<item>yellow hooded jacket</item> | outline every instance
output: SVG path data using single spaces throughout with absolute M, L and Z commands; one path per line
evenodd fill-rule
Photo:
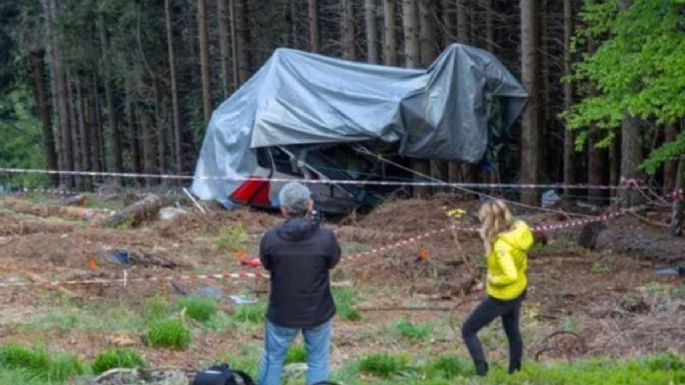
M 506 300 L 514 299 L 521 295 L 527 286 L 527 279 L 526 275 L 527 265 L 527 251 L 531 246 L 533 242 L 533 234 L 529 226 L 524 222 L 519 220 L 515 222 L 511 230 L 499 234 L 494 242 L 491 253 L 487 257 L 487 269 L 490 277 L 486 287 L 488 295 L 497 299 Z

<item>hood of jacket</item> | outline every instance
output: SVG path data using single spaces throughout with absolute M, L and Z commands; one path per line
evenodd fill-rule
M 279 237 L 285 240 L 292 241 L 301 241 L 310 238 L 316 231 L 319 227 L 319 221 L 312 218 L 291 218 L 282 223 L 281 225 L 276 228 L 276 232 Z
M 530 227 L 523 221 L 517 220 L 509 231 L 504 232 L 499 234 L 498 238 L 515 248 L 525 252 L 531 247 L 534 241 L 533 233 Z

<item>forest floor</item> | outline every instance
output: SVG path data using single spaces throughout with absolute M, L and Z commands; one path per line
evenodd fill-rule
M 199 280 L 167 282 L 140 282 L 68 285 L 67 292 L 40 286 L 0 287 L 0 345 L 11 343 L 76 353 L 82 361 L 92 360 L 101 350 L 124 346 L 140 352 L 152 367 L 198 368 L 218 361 L 227 361 L 254 373 L 262 350 L 263 317 L 268 285 L 263 279 L 229 280 Z M 580 227 L 563 231 L 546 234 L 545 242 L 535 244 L 529 255 L 529 288 L 521 319 L 527 359 L 532 361 L 540 350 L 551 344 L 565 349 L 572 359 L 595 356 L 624 358 L 666 352 L 685 353 L 685 278 L 654 274 L 662 262 L 582 249 L 576 242 Z M 332 273 L 339 310 L 335 323 L 332 357 L 333 368 L 341 374 L 354 360 L 380 353 L 417 357 L 468 356 L 457 330 L 484 294 L 478 282 L 482 275 L 482 246 L 476 234 L 444 232 L 383 252 L 344 259 Z M 122 277 L 125 269 L 128 278 L 249 271 L 260 271 L 240 264 L 239 258 L 256 256 L 261 232 L 282 220 L 278 216 L 248 209 L 229 211 L 215 209 L 204 215 L 186 206 L 189 212 L 170 221 L 154 220 L 137 227 L 103 228 L 83 220 L 16 212 L 0 198 L 0 282 L 27 282 L 27 276 L 48 281 Z M 453 202 L 438 198 L 431 200 L 400 200 L 385 203 L 367 215 L 357 215 L 325 223 L 336 230 L 345 256 L 355 255 L 453 224 L 475 224 L 470 218 L 478 202 Z M 188 320 L 194 338 L 186 350 L 152 348 L 146 341 L 150 309 L 160 303 L 168 316 L 177 316 L 183 295 L 208 287 L 218 288 L 224 295 L 209 321 Z M 480 335 L 490 360 L 504 364 L 507 359 L 507 343 L 499 323 L 486 328 Z M 613 224 L 627 235 L 661 233 L 666 230 L 629 216 L 617 218 Z M 115 248 L 126 249 L 138 257 L 130 264 L 118 264 L 109 258 Z M 34 205 L 59 204 L 59 198 L 29 195 L 12 197 Z M 91 197 L 85 206 L 117 210 L 124 203 Z M 554 214 L 525 215 L 530 224 L 551 223 L 564 219 Z M 237 305 L 227 295 L 256 296 L 257 304 Z M 555 331 L 568 331 L 580 335 L 581 342 L 567 335 L 551 342 L 544 339 Z M 458 207 L 468 212 L 463 219 L 451 219 L 444 211 Z M 474 283 L 467 264 L 475 264 L 480 275 Z M 560 356 L 541 352 L 540 360 L 560 360 Z M 650 216 L 652 222 L 666 219 L 666 213 Z

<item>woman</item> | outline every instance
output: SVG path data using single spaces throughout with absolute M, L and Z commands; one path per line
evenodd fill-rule
M 477 332 L 498 317 L 502 317 L 503 326 L 509 342 L 509 374 L 520 370 L 523 347 L 519 326 L 520 307 L 526 293 L 527 281 L 526 275 L 527 263 L 527 251 L 533 243 L 533 233 L 525 222 L 514 219 L 506 204 L 500 200 L 492 200 L 482 205 L 478 214 L 481 225 L 480 234 L 483 241 L 487 258 L 487 296 L 465 321 L 462 328 L 462 335 L 476 367 L 477 373 L 482 376 L 487 375 L 488 367 L 480 342 L 477 337 Z

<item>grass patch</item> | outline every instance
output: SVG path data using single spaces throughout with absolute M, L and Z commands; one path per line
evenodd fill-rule
M 233 316 L 237 322 L 244 323 L 248 323 L 255 324 L 264 322 L 266 313 L 266 303 L 257 303 L 255 304 L 246 304 L 237 306 Z
M 185 309 L 185 314 L 189 317 L 199 322 L 207 322 L 212 316 L 216 314 L 218 306 L 215 300 L 205 297 L 188 297 L 180 300 L 178 304 L 178 308 Z
M 286 364 L 295 363 L 302 363 L 306 362 L 306 351 L 304 345 L 291 345 L 287 352 L 286 358 L 285 360 Z
M 0 372 L 8 371 L 13 373 L 10 376 L 24 379 L 28 382 L 37 381 L 40 383 L 51 383 L 60 384 L 71 378 L 84 373 L 84 366 L 76 356 L 70 354 L 60 353 L 49 353 L 45 350 L 40 348 L 27 348 L 22 346 L 11 344 L 0 347 Z M 18 385 L 24 382 L 17 382 Z
M 160 320 L 153 320 L 148 327 L 147 338 L 151 347 L 162 347 L 181 350 L 187 348 L 190 344 L 192 339 L 190 330 L 181 319 L 177 318 L 172 319 Z
M 433 331 L 433 327 L 430 325 L 412 323 L 412 322 L 405 319 L 398 319 L 392 326 L 393 332 L 405 338 L 414 342 L 424 341 L 428 339 L 432 336 Z
M 355 307 L 355 306 L 359 299 L 355 292 L 348 288 L 334 288 L 333 293 L 339 317 L 349 321 L 357 321 L 361 319 L 361 314 Z
M 217 312 L 208 319 L 203 325 L 207 328 L 218 333 L 224 333 L 235 328 L 236 324 L 234 320 L 223 312 Z
M 143 316 L 146 321 L 158 320 L 165 318 L 168 312 L 168 305 L 165 299 L 158 297 L 154 297 L 147 300 L 143 309 Z
M 243 244 L 248 238 L 248 231 L 242 223 L 237 223 L 223 230 L 220 234 L 216 242 L 216 247 L 219 252 L 235 252 L 241 249 Z
M 393 355 L 382 353 L 384 354 L 375 354 L 362 358 L 359 363 L 359 371 L 365 374 L 371 375 L 382 378 L 388 378 L 394 375 L 400 374 L 410 368 L 410 357 L 403 355 Z
M 146 366 L 145 361 L 137 352 L 129 349 L 116 349 L 112 350 L 107 350 L 98 354 L 91 366 L 91 369 L 94 374 L 100 374 L 108 370 L 115 368 L 137 368 Z
M 468 369 L 472 366 L 461 360 L 456 356 L 444 356 L 430 363 L 424 367 L 424 371 L 427 378 L 450 379 L 456 378 L 457 376 L 473 375 L 474 371 Z

